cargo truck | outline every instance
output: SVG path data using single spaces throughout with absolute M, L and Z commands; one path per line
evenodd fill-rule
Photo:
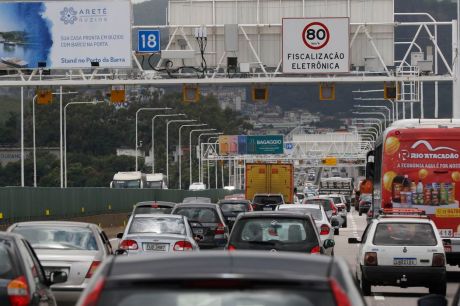
M 293 203 L 294 183 L 294 170 L 292 164 L 271 163 L 246 163 L 245 194 L 246 199 L 251 200 L 251 202 L 256 194 L 282 194 L 286 203 Z

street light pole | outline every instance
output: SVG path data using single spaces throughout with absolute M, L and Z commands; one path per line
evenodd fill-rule
M 144 108 L 140 108 L 136 111 L 135 118 L 135 171 L 138 171 L 138 116 L 141 111 L 159 111 L 168 110 L 172 109 L 168 107 L 162 108 L 152 108 L 142 107 Z
M 171 120 L 167 121 L 166 126 L 166 176 L 168 185 L 169 187 L 169 124 L 174 123 L 179 123 L 194 122 L 197 120 L 191 119 L 179 119 L 177 120 Z
M 391 122 L 391 117 L 392 119 L 391 112 L 391 111 L 389 107 L 381 105 L 377 105 L 373 106 L 369 105 L 354 105 L 354 107 L 361 108 L 379 108 L 384 109 L 388 111 L 388 121 Z
M 365 123 L 375 124 L 378 126 L 379 130 L 379 134 L 381 134 L 383 131 L 383 127 L 382 122 L 384 121 L 378 118 L 372 117 L 367 117 L 365 118 L 358 118 L 354 119 L 355 125 L 357 121 L 356 120 L 362 121 Z
M 66 116 L 67 108 L 71 105 L 91 104 L 94 105 L 105 102 L 103 101 L 79 101 L 75 102 L 69 102 L 65 105 L 64 110 L 64 187 L 67 188 L 67 137 L 66 120 Z M 34 175 L 36 174 L 34 171 Z
M 385 113 L 381 112 L 361 112 L 357 111 L 352 113 L 355 113 L 353 114 L 368 115 L 381 115 L 384 119 L 383 123 L 385 124 L 383 125 L 386 129 L 387 125 L 387 119 Z
M 181 161 L 182 155 L 181 136 L 181 131 L 183 127 L 196 127 L 205 126 L 208 124 L 184 124 L 186 125 L 181 125 L 179 129 L 179 159 L 179 187 L 180 191 L 182 188 L 181 181 L 182 183 L 182 178 Z
M 192 173 L 192 135 L 195 131 L 196 132 L 215 131 L 215 129 L 211 128 L 207 129 L 195 129 L 190 131 L 189 136 L 189 178 L 190 186 L 192 183 L 192 178 L 193 180 Z
M 201 155 L 202 157 L 201 142 L 201 136 L 216 135 L 221 135 L 224 133 L 220 132 L 213 132 L 209 133 L 203 133 L 199 134 L 198 139 L 198 146 L 200 154 L 199 157 L 199 178 L 201 183 L 203 180 L 202 166 L 202 162 Z
M 155 165 L 155 161 L 154 156 L 155 152 L 154 139 L 154 123 L 156 118 L 159 117 L 167 117 L 182 116 L 186 116 L 186 115 L 182 113 L 177 113 L 179 114 L 162 114 L 156 115 L 152 117 L 151 129 L 152 129 L 151 133 L 152 153 L 152 174 L 155 173 L 155 168 L 154 170 Z

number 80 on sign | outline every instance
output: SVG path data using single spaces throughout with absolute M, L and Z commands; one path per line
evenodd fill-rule
M 160 30 L 139 30 L 138 33 L 138 52 L 143 52 L 148 53 L 159 52 L 160 50 Z

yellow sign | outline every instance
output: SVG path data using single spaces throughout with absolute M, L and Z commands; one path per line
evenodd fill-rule
M 4 213 L 0 212 L 0 219 L 3 219 L 3 214 Z
M 112 86 L 110 96 L 110 101 L 113 103 L 124 103 L 125 101 L 125 87 L 123 86 Z
M 323 159 L 322 160 L 322 164 L 324 165 L 333 166 L 337 165 L 337 158 L 335 157 L 327 157 Z
M 52 92 L 51 90 L 47 90 L 39 89 L 36 94 L 37 94 L 37 104 L 40 105 L 47 105 L 51 103 L 53 98 Z
M 460 208 L 437 208 L 435 212 L 435 216 L 439 218 L 460 218 Z
M 45 210 L 45 215 L 48 216 L 50 215 L 50 210 L 48 209 Z

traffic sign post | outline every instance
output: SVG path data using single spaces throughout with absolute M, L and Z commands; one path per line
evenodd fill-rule
M 139 30 L 138 33 L 138 46 L 137 51 L 140 52 L 145 53 L 149 53 L 160 52 L 161 48 L 160 47 L 160 30 Z
M 335 18 L 283 18 L 282 24 L 283 60 L 283 73 L 296 73 L 300 74 L 323 73 L 344 73 L 349 72 L 350 66 L 349 41 L 349 18 L 345 17 L 339 17 Z

